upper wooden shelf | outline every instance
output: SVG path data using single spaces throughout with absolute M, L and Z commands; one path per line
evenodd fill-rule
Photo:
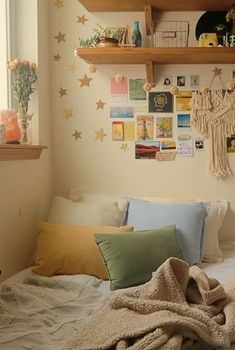
M 144 6 L 151 6 L 155 9 L 159 11 L 224 11 L 230 9 L 234 4 L 234 0 L 176 0 L 80 0 L 80 3 L 89 11 L 99 12 L 130 11 L 144 11 Z
M 161 64 L 235 64 L 235 47 L 231 47 L 227 48 L 223 47 L 211 47 L 207 48 L 197 47 L 162 48 L 120 48 L 78 48 L 75 53 L 78 56 L 88 62 L 95 64 L 145 64 L 151 61 L 151 62 Z
M 0 161 L 17 160 L 18 160 L 39 159 L 41 154 L 42 150 L 47 148 L 47 146 L 36 145 L 20 144 L 1 144 L 0 147 Z

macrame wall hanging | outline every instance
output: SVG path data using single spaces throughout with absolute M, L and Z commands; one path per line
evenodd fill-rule
M 221 76 L 221 69 L 216 67 L 213 71 L 214 74 L 209 87 L 205 87 L 200 90 L 195 90 L 192 95 L 192 110 L 191 125 L 200 133 L 209 139 L 209 171 L 211 175 L 217 177 L 227 176 L 232 174 L 227 155 L 227 145 L 226 138 L 235 133 L 235 87 L 233 82 L 228 83 L 226 89 Z M 222 87 L 221 89 L 211 89 L 213 83 L 216 76 L 220 80 Z

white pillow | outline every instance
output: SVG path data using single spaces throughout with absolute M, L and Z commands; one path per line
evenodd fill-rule
M 97 225 L 122 226 L 125 218 L 128 202 L 123 200 L 122 203 L 115 201 L 91 203 L 82 203 L 80 202 L 76 203 L 69 199 L 63 198 L 65 197 L 55 196 L 53 199 L 52 203 L 48 217 L 48 222 L 60 224 Z

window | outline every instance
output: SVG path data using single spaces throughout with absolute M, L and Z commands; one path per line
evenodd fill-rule
M 5 109 L 9 107 L 9 100 L 10 96 L 9 91 L 8 77 L 9 73 L 6 66 L 8 55 L 9 47 L 8 43 L 9 33 L 9 20 L 8 22 L 9 15 L 8 17 L 9 11 L 9 1 L 7 0 L 1 0 L 0 3 L 0 43 L 1 41 L 0 50 L 0 109 Z

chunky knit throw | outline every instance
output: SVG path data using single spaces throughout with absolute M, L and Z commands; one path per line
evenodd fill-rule
M 134 288 L 130 291 L 113 293 L 112 297 L 92 321 L 78 330 L 65 346 L 63 350 L 98 350 L 111 349 L 122 350 L 126 349 L 137 350 L 157 350 L 198 349 L 203 350 L 229 346 L 235 339 L 235 283 L 224 288 L 217 280 L 211 279 L 197 266 L 190 267 L 187 263 L 176 258 L 169 258 L 153 275 L 152 279 L 145 284 Z

